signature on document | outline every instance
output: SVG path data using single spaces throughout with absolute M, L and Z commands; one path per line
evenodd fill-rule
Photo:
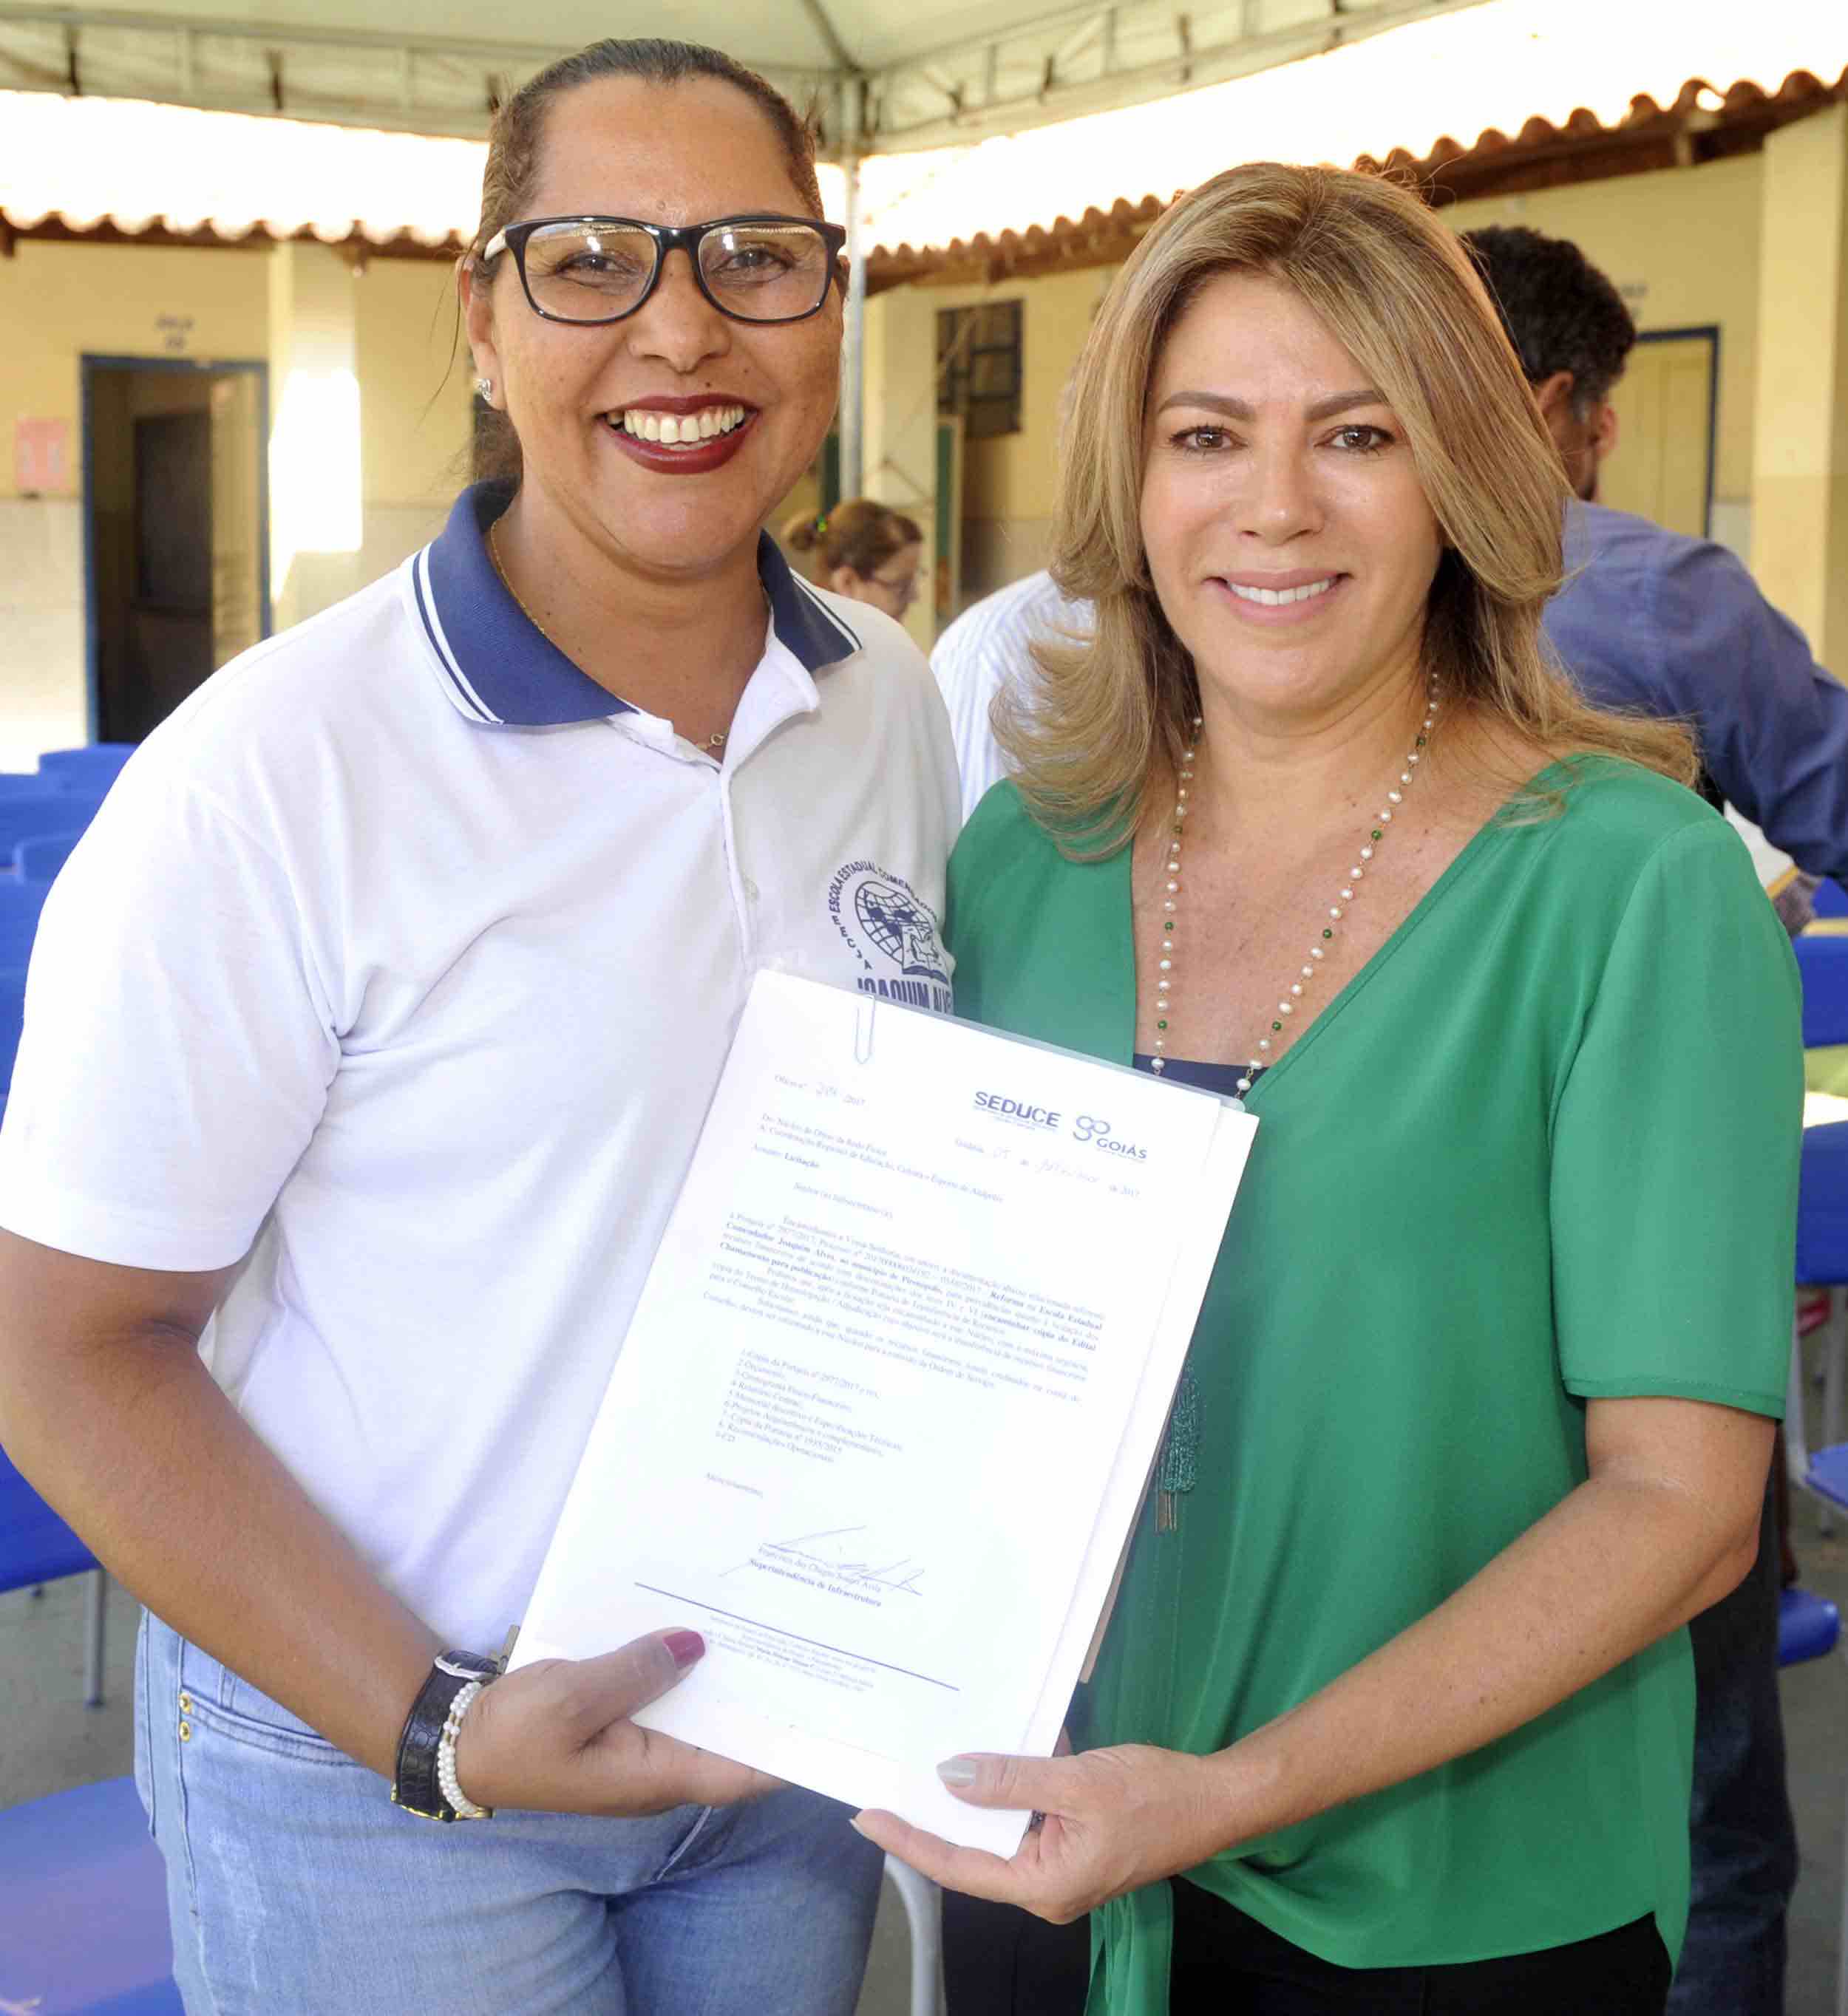
M 909 1555 L 883 1560 L 869 1543 L 868 1528 L 861 1525 L 810 1532 L 790 1539 L 762 1542 L 752 1559 L 726 1571 L 729 1575 L 755 1565 L 795 1574 L 801 1579 L 821 1579 L 857 1589 L 877 1589 L 921 1597 L 924 1566 Z

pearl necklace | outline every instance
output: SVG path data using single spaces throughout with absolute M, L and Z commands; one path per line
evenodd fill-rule
M 544 639 L 564 656 L 570 658 L 524 601 L 510 578 L 499 551 L 497 539 L 498 517 L 488 527 L 486 542 L 494 567 L 503 584 L 522 613 Z M 705 753 L 712 754 L 722 750 L 726 740 L 726 732 L 722 731 L 712 734 L 701 747 Z
M 1314 978 L 1355 891 L 1414 777 L 1439 711 L 1436 674 L 1428 681 L 1427 711 L 1394 787 L 1389 789 L 1356 861 L 1328 912 L 1330 921 L 1309 948 L 1308 959 L 1277 1004 L 1277 1015 L 1236 1084 L 1241 1096 L 1249 1090 L 1255 1075 L 1269 1064 L 1273 1037 L 1280 1035 Z M 1181 892 L 1180 844 L 1202 718 L 1196 715 L 1192 720 L 1193 739 L 1181 761 L 1165 869 L 1162 931 L 1158 938 L 1155 1025 L 1151 1070 L 1158 1075 L 1165 1071 L 1169 1021 L 1173 1002 L 1178 899 Z

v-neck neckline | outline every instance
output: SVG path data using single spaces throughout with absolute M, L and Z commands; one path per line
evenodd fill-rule
M 1572 765 L 1572 758 L 1561 758 L 1545 765 L 1490 813 L 1386 938 L 1317 1013 L 1280 1059 L 1266 1067 L 1242 1099 L 1250 1107 L 1343 1012 L 1388 964 L 1494 841 L 1511 830 L 1503 822 L 1510 807 L 1543 788 L 1555 774 Z M 1129 1062 L 1133 1063 L 1137 975 L 1132 869 L 1133 848 L 1126 845 L 1121 853 L 1122 914 L 1129 987 Z

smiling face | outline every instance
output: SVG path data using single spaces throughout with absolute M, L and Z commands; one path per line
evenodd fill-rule
M 563 556 L 600 558 L 651 578 L 697 580 L 754 553 L 758 526 L 812 462 L 834 409 L 841 328 L 839 290 L 831 286 L 820 314 L 801 322 L 753 326 L 722 315 L 698 289 L 686 254 L 673 253 L 644 307 L 619 322 L 578 326 L 546 320 L 530 309 L 510 253 L 500 256 L 491 279 L 464 278 L 464 303 L 476 369 L 491 381 L 521 439 L 523 509 L 531 527 Z M 720 80 L 695 79 L 664 86 L 626 77 L 603 77 L 560 94 L 546 114 L 537 173 L 521 216 L 614 215 L 673 226 L 747 214 L 809 214 L 770 123 L 742 92 Z
M 1231 272 L 1208 282 L 1171 332 L 1157 360 L 1147 405 L 1140 528 L 1155 588 L 1170 625 L 1194 658 L 1208 706 L 1223 701 L 1253 725 L 1294 732 L 1342 718 L 1356 705 L 1418 694 L 1425 608 L 1444 545 L 1400 427 L 1379 390 L 1293 290 L 1267 275 Z

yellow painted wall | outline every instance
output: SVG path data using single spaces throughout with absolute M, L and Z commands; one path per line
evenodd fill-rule
M 867 470 L 870 489 L 882 460 L 908 477 L 913 466 L 928 484 L 935 449 L 936 316 L 940 310 L 1015 298 L 1023 301 L 1021 430 L 1015 434 L 967 442 L 963 491 L 964 602 L 1041 566 L 1056 498 L 1057 411 L 1064 383 L 1115 268 L 1098 268 L 984 286 L 906 286 L 882 293 L 869 304 L 867 356 Z
M 1718 502 L 1745 503 L 1752 495 L 1753 409 L 1757 365 L 1763 160 L 1754 154 L 1704 165 L 1451 206 L 1441 212 L 1445 221 L 1460 232 L 1490 224 L 1518 225 L 1571 239 L 1617 285 L 1641 331 L 1717 324 L 1721 333 L 1713 495 Z
M 1757 387 L 1756 497 L 1753 549 L 1755 567 L 1767 592 L 1804 630 L 1814 650 L 1840 675 L 1848 674 L 1848 107 L 1838 105 L 1781 129 L 1767 141 L 1763 290 L 1780 309 L 1764 336 L 1764 372 Z
M 1619 286 L 1641 330 L 1714 325 L 1721 333 L 1714 477 L 1714 534 L 1745 543 L 1752 491 L 1753 411 L 1758 344 L 1762 160 L 1751 155 L 1713 164 L 1446 207 L 1443 221 L 1459 231 L 1490 223 L 1518 224 L 1574 240 Z M 965 577 L 978 593 L 1040 565 L 1055 499 L 1057 416 L 1060 393 L 1099 301 L 1115 276 L 1114 267 L 961 288 L 910 286 L 878 296 L 870 309 L 885 333 L 879 343 L 868 333 L 869 443 L 879 431 L 874 410 L 881 400 L 907 411 L 919 397 L 916 375 L 925 355 L 934 360 L 936 311 L 985 301 L 1023 300 L 1023 427 L 1020 434 L 967 445 L 964 519 L 978 550 L 965 559 Z
M 965 498 L 969 517 L 1001 520 L 1036 520 L 1050 517 L 1056 492 L 1056 459 L 1046 452 L 1056 440 L 1059 401 L 1068 375 L 1084 342 L 1095 308 L 1108 290 L 1117 268 L 1098 268 L 988 286 L 912 290 L 928 304 L 934 361 L 936 310 L 1018 298 L 1028 304 L 1023 318 L 1021 430 L 1018 434 L 969 441 L 967 448 Z
M 466 344 L 457 330 L 452 267 L 446 262 L 377 259 L 355 282 L 355 364 L 362 401 L 363 494 L 367 507 L 448 504 L 466 480 L 473 370 Z
M 80 499 L 82 450 L 80 360 L 84 353 L 195 361 L 272 360 L 272 253 L 268 249 L 201 249 L 25 241 L 0 270 L 0 766 L 29 765 L 38 748 L 82 738 L 85 705 L 86 647 Z M 359 277 L 336 276 L 353 294 L 354 369 L 359 386 L 362 434 L 363 548 L 342 570 L 339 589 L 377 577 L 434 534 L 466 473 L 470 376 L 465 350 L 446 377 L 451 321 L 447 263 L 376 260 Z M 72 489 L 63 499 L 18 497 L 13 452 L 13 422 L 19 418 L 63 419 L 69 426 Z M 285 594 L 276 593 L 279 618 L 290 614 Z M 277 394 L 269 387 L 272 425 Z
M 18 417 L 64 419 L 70 423 L 73 473 L 81 466 L 80 358 L 82 353 L 199 358 L 261 359 L 267 353 L 267 268 L 262 252 L 25 241 L 0 266 L 0 496 L 15 495 L 12 423 Z

